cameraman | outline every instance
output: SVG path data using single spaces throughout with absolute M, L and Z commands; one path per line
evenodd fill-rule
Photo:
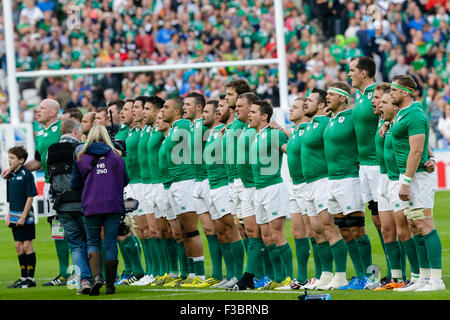
M 103 284 L 102 275 L 101 246 L 101 230 L 103 226 L 104 232 L 105 266 L 106 294 L 115 294 L 114 284 L 118 263 L 118 257 L 117 240 L 121 218 L 124 214 L 123 188 L 128 184 L 129 180 L 120 151 L 114 147 L 105 127 L 96 125 L 91 129 L 84 147 L 77 155 L 77 159 L 73 168 L 71 186 L 73 190 L 82 190 L 82 206 L 87 236 L 88 256 L 94 281 L 89 295 L 99 295 L 99 291 Z
M 58 219 L 61 223 L 65 232 L 65 236 L 71 249 L 74 265 L 80 269 L 75 271 L 79 278 L 79 283 L 78 294 L 88 294 L 91 289 L 92 276 L 88 261 L 87 254 L 86 232 L 82 218 L 81 205 L 81 196 L 80 192 L 72 191 L 70 185 L 73 164 L 76 151 L 80 151 L 82 146 L 79 142 L 82 132 L 82 128 L 80 123 L 73 119 L 69 119 L 62 122 L 60 143 L 50 146 L 47 156 L 47 160 L 50 177 L 50 190 L 55 201 L 53 207 L 57 213 Z

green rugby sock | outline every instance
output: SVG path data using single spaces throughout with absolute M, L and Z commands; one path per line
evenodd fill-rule
M 288 276 L 292 279 L 294 278 L 293 271 L 293 253 L 291 248 L 289 242 L 286 242 L 284 245 L 276 247 L 280 255 L 281 260 L 283 264 L 284 270 L 284 275 L 283 280 L 285 280 Z
M 158 258 L 159 262 L 159 265 L 160 275 L 164 275 L 164 274 L 168 273 L 169 268 L 168 265 L 167 252 L 167 248 L 164 248 L 164 243 L 165 245 L 164 239 L 159 238 L 155 238 L 155 244 L 156 254 Z
M 392 278 L 390 260 L 388 259 L 387 252 L 387 251 L 384 240 L 381 230 L 377 230 L 382 247 L 385 257 L 387 266 L 387 270 L 386 277 L 391 278 Z
M 331 251 L 335 265 L 335 272 L 346 272 L 347 260 L 347 247 L 345 241 L 341 239 L 335 243 L 331 246 Z
M 366 276 L 370 276 L 372 274 L 367 273 L 368 268 L 373 265 L 372 264 L 372 258 L 371 243 L 369 238 L 368 235 L 364 235 L 356 240 L 360 254 L 362 263 L 363 263 L 364 268 Z
M 67 279 L 70 275 L 68 271 L 69 265 L 69 261 L 70 251 L 67 240 L 65 239 L 55 239 L 54 241 L 57 255 L 59 264 L 59 271 L 61 276 Z
M 210 236 L 206 236 L 211 260 L 212 268 L 212 272 L 211 277 L 220 280 L 223 278 L 222 269 L 222 253 L 219 240 L 218 239 L 217 235 L 208 235 Z
M 232 252 L 231 245 L 230 243 L 221 243 L 220 245 L 222 253 L 225 263 L 226 275 L 226 279 L 229 280 L 233 277 L 234 270 L 233 261 L 233 256 Z
M 320 259 L 320 257 L 318 251 L 318 246 L 315 238 L 310 238 L 311 245 L 312 249 L 314 262 L 315 271 L 315 275 L 314 277 L 319 280 L 322 272 L 322 265 Z
M 297 268 L 297 280 L 302 283 L 306 281 L 308 278 L 307 267 L 308 269 L 308 262 L 310 254 L 310 245 L 309 240 L 306 236 L 306 238 L 302 238 L 294 239 L 295 245 L 296 254 Z
M 413 237 L 401 243 L 402 244 L 405 251 L 410 265 L 411 273 L 416 274 L 418 275 L 420 271 L 418 255 L 417 250 L 417 246 L 416 242 Z
M 331 250 L 331 248 L 328 241 L 324 241 L 326 242 L 319 243 L 317 244 L 318 248 L 318 252 L 320 257 L 320 259 L 322 266 L 322 272 L 324 271 L 333 273 L 333 258 Z
M 263 274 L 271 279 L 274 279 L 275 276 L 274 269 L 271 259 L 269 255 L 269 251 L 267 246 L 265 244 L 261 252 L 261 257 L 262 265 L 264 270 Z
M 356 240 L 353 239 L 347 242 L 346 242 L 348 253 L 353 264 L 355 272 L 355 276 L 358 278 L 362 279 L 365 275 L 365 270 L 361 259 L 360 254 Z
M 144 275 L 144 271 L 142 266 L 141 257 L 139 251 L 139 247 L 137 243 L 133 237 L 131 236 L 130 236 L 124 240 L 123 243 L 125 250 L 126 250 L 132 266 L 132 271 L 136 276 L 140 276 Z
M 397 241 L 400 247 L 401 253 L 401 263 L 402 277 L 403 281 L 406 281 L 406 261 L 407 259 L 406 252 L 401 241 Z
M 242 278 L 244 268 L 245 252 L 244 245 L 242 240 L 239 240 L 232 243 L 231 244 L 231 249 L 233 257 L 233 261 L 234 271 L 233 276 L 237 278 L 238 280 Z
M 186 254 L 184 243 L 183 241 L 179 241 L 181 242 L 177 242 L 177 251 L 178 259 L 180 267 L 180 277 L 185 278 L 187 278 L 188 274 L 189 274 L 187 257 Z
M 424 236 L 423 235 L 424 239 L 427 250 L 429 263 L 431 269 L 442 269 L 442 244 L 438 233 L 436 229 L 433 229 L 433 230 Z
M 130 260 L 127 254 L 126 250 L 123 246 L 123 241 L 118 241 L 118 244 L 119 250 L 122 256 L 122 258 L 124 265 L 124 274 L 126 275 L 130 275 L 132 272 L 132 268 Z
M 389 260 L 389 264 L 391 265 L 392 271 L 393 269 L 395 274 L 397 274 L 398 273 L 401 277 L 401 269 L 402 265 L 401 260 L 401 248 L 397 240 L 393 242 L 391 242 L 385 243 L 386 248 L 387 256 Z M 397 281 L 402 279 L 397 276 L 392 278 Z
M 245 272 L 253 275 L 258 278 L 264 276 L 261 271 L 262 271 L 262 268 L 257 267 L 262 265 L 261 264 L 260 258 L 261 250 L 264 246 L 264 244 L 262 238 L 248 238 L 247 260 Z
M 429 259 L 428 256 L 427 249 L 424 238 L 421 234 L 418 234 L 414 236 L 414 240 L 416 241 L 417 253 L 419 264 L 419 268 L 422 269 L 430 269 Z
M 266 246 L 268 250 L 269 256 L 271 260 L 273 266 L 274 272 L 274 276 L 273 280 L 280 283 L 285 279 L 284 276 L 284 271 L 282 259 L 281 259 L 279 251 L 276 248 L 276 244 L 271 244 L 273 245 Z
M 169 269 L 170 273 L 177 274 L 178 274 L 179 270 L 178 263 L 178 256 L 177 251 L 178 245 L 175 239 L 171 238 L 167 239 L 166 238 L 167 246 L 167 253 L 168 257 Z

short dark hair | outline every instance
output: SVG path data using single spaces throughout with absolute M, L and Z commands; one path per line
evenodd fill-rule
M 311 92 L 312 93 L 318 93 L 319 97 L 319 104 L 321 103 L 325 103 L 323 104 L 327 105 L 327 99 L 326 101 L 327 92 L 325 90 L 317 88 L 313 88 Z
M 100 107 L 96 108 L 96 113 L 98 113 L 105 112 L 107 114 L 108 111 L 106 107 Z
M 253 102 L 260 99 L 257 95 L 251 92 L 246 92 L 241 94 L 238 96 L 238 100 L 239 98 L 243 98 L 247 100 L 248 104 L 253 104 Z
M 212 105 L 213 105 L 213 111 L 215 112 L 218 107 L 219 101 L 214 99 L 212 100 L 208 100 L 205 104 L 205 106 L 209 104 Z
M 392 82 L 396 82 L 402 86 L 412 89 L 414 92 L 417 88 L 417 85 L 412 76 L 410 75 L 397 75 L 399 76 L 395 76 L 392 80 Z
M 138 96 L 134 99 L 135 101 L 133 102 L 137 101 L 141 101 L 142 103 L 142 107 L 144 106 L 148 98 L 149 97 L 143 96 Z
M 83 115 L 81 111 L 77 108 L 68 108 L 70 109 L 65 109 L 63 112 L 63 114 L 70 114 L 70 118 L 74 118 L 80 122 L 82 121 Z
M 158 96 L 149 96 L 146 102 L 148 102 L 152 104 L 152 106 L 159 110 L 160 109 L 164 106 L 165 100 Z
M 234 88 L 238 95 L 239 95 L 246 92 L 251 92 L 251 88 L 247 81 L 244 79 L 235 79 L 226 84 L 226 87 L 229 88 Z
M 203 95 L 197 92 L 191 92 L 185 97 L 188 98 L 193 98 L 195 99 L 195 103 L 196 105 L 200 104 L 202 106 L 202 110 L 206 104 L 206 101 Z
M 224 100 L 226 96 L 225 94 L 221 94 L 220 96 L 219 94 L 219 100 Z
M 28 157 L 28 153 L 26 149 L 22 146 L 14 146 L 8 150 L 8 153 L 10 153 L 14 155 L 20 160 L 22 160 L 22 158 L 25 162 Z
M 175 98 L 170 98 L 165 101 L 169 101 L 171 100 L 175 102 L 175 108 L 181 111 L 182 112 L 184 104 L 182 99 L 178 97 L 173 97 Z
M 268 101 L 264 100 L 257 100 L 252 103 L 259 106 L 260 112 L 262 114 L 267 114 L 268 116 L 267 122 L 268 120 L 269 122 L 273 114 L 273 108 L 271 104 Z
M 114 105 L 117 107 L 118 111 L 121 111 L 125 103 L 125 101 L 121 99 L 119 99 L 109 102 L 107 106 L 108 108 Z
M 370 57 L 364 56 L 353 58 L 353 60 L 357 60 L 357 62 L 358 62 L 356 66 L 358 69 L 366 71 L 368 73 L 368 77 L 370 78 L 374 78 L 376 71 L 376 64 L 374 60 Z

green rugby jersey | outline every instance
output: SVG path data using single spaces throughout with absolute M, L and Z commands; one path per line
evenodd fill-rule
M 151 134 L 152 128 L 150 125 L 146 125 L 141 131 L 141 132 L 138 144 L 138 159 L 140 170 L 140 177 L 141 183 L 147 184 L 151 183 L 151 173 L 148 162 L 148 156 L 149 158 L 147 146 L 149 138 Z
M 158 152 L 158 167 L 160 172 L 161 180 L 162 184 L 163 182 L 164 189 L 168 190 L 170 188 L 172 181 L 171 183 L 171 179 L 169 176 L 167 157 L 167 139 L 165 138 L 162 142 Z
M 399 176 L 400 172 L 394 155 L 394 152 L 392 144 L 392 135 L 391 130 L 390 130 L 385 133 L 384 149 L 383 156 L 386 169 L 389 180 L 390 180 L 394 181 L 399 180 Z
M 126 139 L 128 135 L 129 130 L 130 130 L 128 125 L 124 124 L 121 124 L 118 132 L 116 133 L 115 138 L 117 140 L 126 140 Z
M 164 132 L 158 130 L 158 126 L 154 126 L 152 130 L 149 138 L 147 143 L 148 165 L 150 171 L 151 183 L 155 184 L 158 183 L 162 183 L 163 176 L 161 175 L 165 172 L 161 172 L 159 165 L 159 152 L 161 145 L 165 138 Z
M 254 179 L 252 170 L 252 166 L 250 162 L 250 154 L 251 146 L 255 138 L 257 132 L 255 128 L 250 128 L 248 123 L 246 123 L 237 141 L 237 162 L 236 167 L 238 175 L 242 182 L 245 188 L 249 188 L 254 187 Z
M 206 179 L 207 175 L 206 166 L 203 160 L 203 151 L 205 147 L 206 141 L 205 137 L 205 133 L 209 128 L 203 125 L 203 118 L 198 118 L 200 119 L 195 119 L 192 123 L 191 131 L 192 135 L 192 145 L 191 150 L 193 150 L 191 155 L 194 166 L 196 181 L 202 181 Z
M 406 171 L 407 161 L 410 150 L 409 141 L 409 137 L 414 135 L 421 134 L 425 134 L 425 141 L 422 156 L 416 172 L 422 172 L 426 171 L 424 164 L 428 159 L 428 147 L 430 126 L 426 115 L 421 108 L 420 102 L 415 102 L 407 107 L 400 109 L 397 113 L 391 128 L 392 136 L 392 143 L 395 157 L 399 167 L 400 173 L 404 174 Z
M 329 121 L 329 117 L 322 115 L 316 116 L 307 124 L 306 129 L 303 135 L 301 149 L 302 147 L 301 158 L 302 172 L 307 183 L 310 183 L 320 179 L 328 177 L 328 168 L 324 150 L 323 133 Z
M 210 134 L 207 139 L 204 151 L 204 155 L 207 172 L 207 177 L 209 181 L 210 189 L 216 189 L 228 185 L 228 181 L 227 172 L 225 166 L 223 162 L 223 152 L 222 143 L 223 137 L 220 131 L 225 125 L 221 124 L 211 129 Z
M 308 124 L 307 121 L 303 123 L 299 124 L 298 128 L 293 127 L 291 130 L 290 136 L 287 143 L 287 160 L 289 171 L 290 176 L 294 185 L 296 185 L 306 182 L 302 171 L 301 156 L 301 150 L 302 138 L 305 132 L 305 130 Z
M 366 87 L 363 93 L 358 90 L 355 97 L 355 104 L 353 110 L 353 118 L 357 141 L 358 153 L 361 165 L 378 165 L 376 155 L 375 140 L 376 129 L 377 131 L 379 116 L 374 114 L 373 109 L 372 101 L 376 85 L 375 83 Z
M 35 159 L 41 162 L 42 169 L 45 175 L 45 182 L 49 184 L 49 176 L 47 166 L 47 154 L 49 146 L 55 143 L 59 143 L 61 136 L 61 122 L 62 121 L 58 120 L 48 126 L 48 128 L 43 128 L 37 132 L 35 139 L 35 146 L 36 152 Z
M 236 165 L 237 161 L 237 140 L 245 125 L 242 121 L 238 120 L 236 115 L 234 121 L 227 125 L 222 142 L 223 146 L 223 153 L 224 161 L 230 183 L 239 178 Z
M 193 179 L 195 179 L 195 171 L 191 159 L 191 151 L 190 153 L 191 145 L 191 122 L 186 119 L 178 119 L 173 124 L 166 138 L 166 153 L 169 176 L 170 176 L 171 182 L 178 182 Z
M 260 189 L 283 182 L 281 175 L 281 171 L 283 152 L 279 149 L 287 143 L 287 137 L 282 131 L 273 129 L 267 126 L 257 133 L 251 147 L 251 153 L 250 157 L 254 179 L 255 188 Z
M 128 135 L 125 141 L 126 147 L 127 157 L 123 160 L 125 160 L 125 167 L 129 176 L 131 184 L 139 183 L 141 182 L 139 161 L 138 160 L 138 145 L 141 133 L 141 128 L 137 125 L 128 131 Z
M 381 174 L 385 174 L 388 172 L 387 171 L 384 159 L 384 150 L 385 138 L 381 137 L 378 133 L 384 123 L 384 122 L 380 117 L 375 137 L 375 143 L 376 151 L 377 161 L 380 167 L 380 172 Z
M 331 180 L 336 180 L 359 177 L 359 162 L 357 149 L 356 136 L 352 117 L 353 109 L 347 109 L 338 113 L 330 118 L 328 124 L 325 129 L 323 134 L 324 148 L 328 169 L 328 178 Z

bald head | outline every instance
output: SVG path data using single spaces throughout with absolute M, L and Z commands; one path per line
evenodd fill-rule
M 60 106 L 58 102 L 56 100 L 52 99 L 43 99 L 39 105 L 39 107 L 37 113 L 37 121 L 44 125 L 46 127 L 52 123 L 56 121 L 57 121 L 59 112 L 60 112 Z

